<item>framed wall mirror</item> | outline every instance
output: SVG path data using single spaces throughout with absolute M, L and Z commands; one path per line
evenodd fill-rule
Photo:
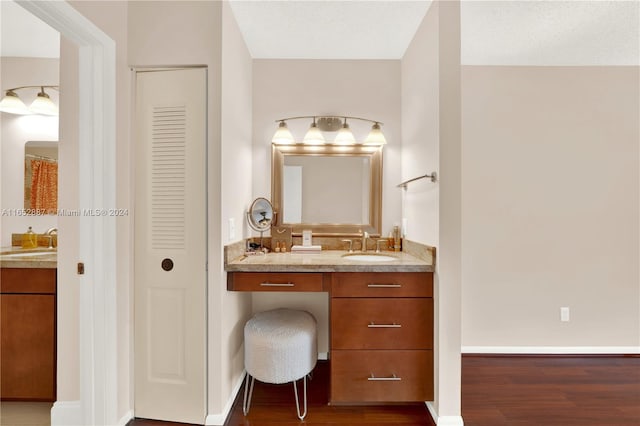
M 57 213 L 58 186 L 58 145 L 57 141 L 29 141 L 25 143 L 24 174 L 24 208 L 26 213 L 37 215 Z
M 381 235 L 382 179 L 382 146 L 366 145 L 337 146 L 333 145 L 314 146 L 301 144 L 287 145 L 272 144 L 272 203 L 276 213 L 277 225 L 291 227 L 293 235 L 301 235 L 302 229 L 310 229 L 316 236 L 356 236 L 365 231 L 372 235 Z

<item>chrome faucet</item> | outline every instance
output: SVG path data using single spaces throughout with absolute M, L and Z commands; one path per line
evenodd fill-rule
M 361 245 L 361 251 L 363 252 L 367 252 L 367 241 L 369 237 L 368 231 L 367 233 L 366 230 L 363 234 Z
M 45 232 L 45 236 L 47 236 L 49 240 L 49 244 L 48 247 L 49 249 L 53 249 L 54 248 L 53 239 L 53 235 L 57 235 L 57 228 L 53 227 L 54 228 L 50 228 Z

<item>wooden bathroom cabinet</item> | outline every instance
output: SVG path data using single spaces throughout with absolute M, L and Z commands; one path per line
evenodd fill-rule
M 240 291 L 328 291 L 330 295 L 330 404 L 348 404 L 429 401 L 433 399 L 434 385 L 433 338 L 434 323 L 433 272 L 228 272 L 228 290 Z
M 28 268 L 1 268 L 0 275 L 0 395 L 2 400 L 43 401 L 55 401 L 56 397 L 56 269 Z
M 335 403 L 390 402 L 427 401 L 433 398 L 433 273 L 351 273 L 334 273 L 332 277 L 331 298 L 331 355 L 330 402 Z

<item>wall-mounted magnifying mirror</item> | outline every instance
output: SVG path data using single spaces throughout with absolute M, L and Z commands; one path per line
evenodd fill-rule
M 270 229 L 271 226 L 274 219 L 274 211 L 271 202 L 265 198 L 257 198 L 252 203 L 247 214 L 247 220 L 251 228 L 259 232 L 261 240 L 259 245 L 262 247 L 263 232 Z

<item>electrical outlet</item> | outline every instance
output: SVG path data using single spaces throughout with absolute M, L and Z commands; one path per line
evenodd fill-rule
M 234 218 L 229 218 L 228 221 L 229 241 L 233 241 L 235 238 L 235 222 Z
M 561 307 L 560 310 L 560 320 L 563 322 L 569 322 L 570 320 L 570 308 L 568 307 Z

